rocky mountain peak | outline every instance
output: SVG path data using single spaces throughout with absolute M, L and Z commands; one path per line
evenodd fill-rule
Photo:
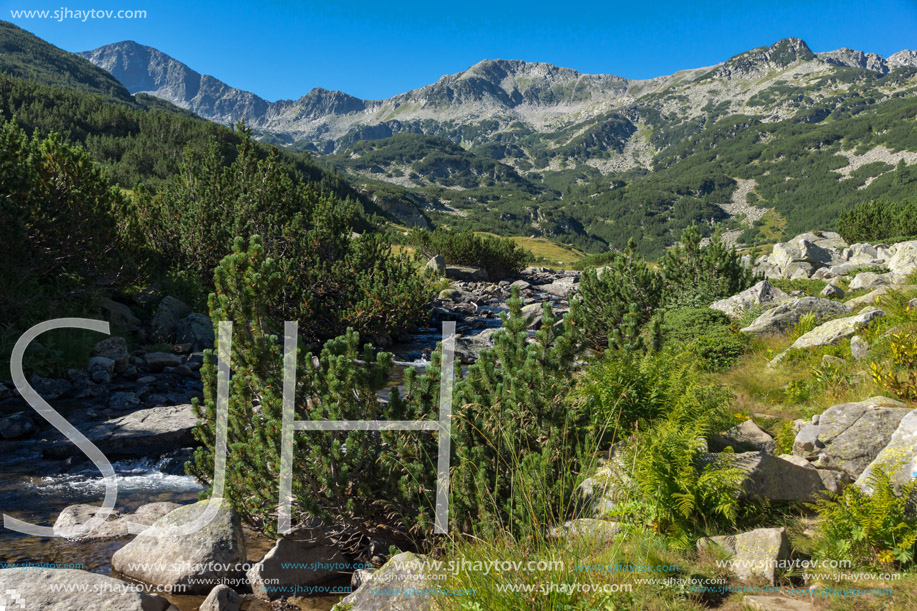
M 874 53 L 866 53 L 857 50 L 846 48 L 841 48 L 834 51 L 815 54 L 822 61 L 838 66 L 863 68 L 884 74 L 889 71 L 889 67 L 885 59 L 879 55 Z
M 888 57 L 887 62 L 890 69 L 914 67 L 917 67 L 917 51 L 909 50 L 903 50 L 898 52 L 897 52 Z

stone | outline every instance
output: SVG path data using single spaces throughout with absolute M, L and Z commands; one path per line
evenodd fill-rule
M 853 482 L 853 479 L 845 472 L 826 469 L 818 469 L 806 459 L 800 456 L 789 454 L 780 454 L 780 458 L 801 467 L 815 471 L 822 481 L 822 486 L 824 490 L 836 494 L 841 492 L 846 485 Z
M 207 594 L 215 586 L 225 580 L 238 579 L 246 559 L 246 550 L 239 516 L 230 511 L 227 501 L 206 500 L 179 508 L 156 520 L 150 529 L 167 529 L 187 525 L 204 515 L 211 503 L 219 503 L 214 518 L 199 530 L 188 535 L 151 536 L 141 533 L 112 556 L 111 565 L 114 571 L 143 582 L 161 586 L 186 586 L 182 591 L 189 594 Z
M 891 290 L 887 287 L 880 287 L 865 295 L 847 300 L 845 303 L 851 308 L 851 311 L 856 311 L 865 306 L 875 306 L 880 302 L 881 298 L 888 294 Z
M 790 298 L 786 293 L 770 284 L 766 279 L 749 288 L 731 297 L 719 300 L 710 305 L 710 308 L 721 311 L 733 319 L 741 318 L 746 312 L 756 308 L 768 309 Z
M 528 282 L 520 279 L 513 282 L 510 285 L 511 288 L 517 288 L 521 291 L 531 288 L 532 285 Z
M 124 411 L 137 408 L 142 404 L 140 399 L 134 392 L 117 392 L 112 395 L 109 400 L 109 407 L 114 410 L 119 411 Z
M 825 298 L 834 298 L 838 299 L 843 297 L 845 294 L 844 290 L 840 287 L 834 284 L 829 284 L 824 287 L 820 293 L 821 296 Z
M 610 517 L 620 502 L 626 502 L 633 492 L 633 482 L 630 476 L 627 465 L 623 462 L 621 454 L 613 446 L 611 456 L 607 459 L 600 459 L 598 468 L 594 474 L 582 482 L 577 489 L 576 496 L 577 514 L 582 517 L 589 517 L 600 519 Z
M 425 269 L 436 275 L 441 276 L 445 273 L 446 266 L 445 259 L 440 255 L 435 255 L 425 264 Z
M 100 304 L 105 317 L 114 327 L 130 331 L 135 331 L 141 326 L 141 322 L 134 314 L 128 306 L 108 299 L 107 299 Z
M 176 449 L 195 445 L 193 431 L 197 424 L 197 419 L 190 404 L 159 407 L 140 410 L 94 425 L 81 432 L 105 454 L 132 457 L 142 457 L 157 456 Z M 60 440 L 47 444 L 42 450 L 45 457 L 59 459 L 82 454 L 78 447 L 66 440 Z
M 184 351 L 187 352 L 197 351 L 214 348 L 215 344 L 215 335 L 214 326 L 210 318 L 203 314 L 197 313 L 192 313 L 177 323 L 175 334 L 177 344 L 190 344 L 191 348 Z
M 536 287 L 537 290 L 559 297 L 568 297 L 577 287 L 575 278 L 569 277 L 564 277 L 558 279 L 551 283 L 542 285 Z
M 859 476 L 855 482 L 858 487 L 869 494 L 872 494 L 872 476 L 876 468 L 880 467 L 889 475 L 891 483 L 898 487 L 912 481 L 917 471 L 917 410 L 912 410 L 901 419 L 888 442 Z
M 255 596 L 263 600 L 274 600 L 279 598 L 292 596 L 302 592 L 302 588 L 327 582 L 351 570 L 352 566 L 333 540 L 322 529 L 301 529 L 282 537 L 268 553 L 248 571 L 246 575 Z M 286 568 L 292 564 L 303 566 L 309 565 L 310 568 Z
M 159 372 L 168 367 L 177 367 L 183 364 L 181 356 L 173 353 L 157 352 L 146 354 L 144 358 L 147 366 L 151 371 Z
M 22 438 L 31 435 L 36 429 L 34 422 L 23 412 L 18 412 L 7 416 L 0 417 L 0 438 L 5 440 Z
M 860 361 L 865 358 L 869 350 L 869 345 L 861 336 L 855 335 L 850 339 L 851 354 L 856 361 Z
M 811 602 L 797 598 L 793 598 L 782 596 L 746 595 L 741 600 L 743 608 L 752 611 L 816 611 L 816 607 Z
M 857 478 L 889 443 L 900 422 L 910 411 L 900 402 L 884 397 L 874 397 L 860 402 L 835 405 L 813 419 L 811 423 L 801 429 L 794 440 L 793 453 L 810 461 L 818 468 L 844 472 L 853 479 Z
M 750 419 L 714 437 L 709 440 L 709 449 L 714 452 L 719 452 L 729 445 L 735 452 L 754 451 L 773 452 L 776 446 L 774 439 Z
M 0 608 L 12 611 L 69 611 L 78 610 L 131 611 L 178 611 L 165 597 L 140 591 L 134 585 L 108 576 L 77 569 L 52 569 L 10 568 L 0 570 Z
M 779 354 L 771 361 L 771 365 L 780 362 L 790 350 L 800 350 L 837 344 L 844 339 L 854 336 L 877 318 L 885 316 L 885 312 L 872 307 L 867 307 L 856 315 L 833 320 L 824 323 L 800 337 L 785 351 Z
M 151 330 L 154 338 L 159 341 L 168 342 L 173 341 L 178 323 L 190 313 L 190 308 L 185 304 L 179 300 L 170 296 L 166 296 L 159 304 L 154 315 L 151 325 Z
M 447 265 L 445 268 L 445 275 L 448 279 L 470 282 L 484 282 L 489 280 L 488 274 L 486 269 L 471 266 Z
M 351 586 L 354 590 L 358 588 L 370 578 L 375 571 L 374 569 L 356 569 L 353 573 L 351 579 Z
M 34 375 L 28 380 L 30 386 L 45 400 L 50 401 L 58 399 L 67 395 L 72 390 L 73 386 L 69 380 L 45 378 Z
M 831 300 L 814 297 L 803 297 L 779 304 L 775 307 L 765 312 L 749 325 L 741 330 L 742 333 L 758 335 L 765 335 L 783 333 L 795 326 L 804 315 L 812 313 L 819 322 L 827 319 L 851 314 L 852 310 L 847 305 Z
M 622 532 L 621 526 L 616 522 L 606 520 L 590 518 L 579 518 L 565 522 L 562 526 L 553 528 L 549 531 L 548 536 L 555 539 L 571 539 L 588 540 L 598 545 L 604 545 L 612 542 L 616 536 Z
M 735 535 L 708 537 L 700 539 L 697 544 L 699 552 L 714 547 L 718 547 L 730 556 L 728 565 L 731 572 L 744 581 L 755 578 L 763 578 L 773 585 L 783 568 L 789 568 L 790 544 L 784 527 L 778 528 L 763 528 Z
M 525 318 L 530 329 L 540 327 L 542 319 L 544 307 L 542 303 L 537 302 L 526 305 L 521 308 L 521 315 Z
M 917 272 L 917 241 L 910 241 L 896 244 L 892 246 L 893 250 L 892 256 L 886 260 L 885 267 L 891 271 L 902 276 L 907 276 Z
M 907 309 L 912 311 L 917 309 L 917 298 L 913 299 L 911 299 L 908 303 Z
M 431 598 L 410 595 L 415 591 L 429 588 L 431 580 L 428 575 L 428 560 L 426 556 L 418 555 L 408 552 L 403 552 L 392 557 L 380 569 L 375 572 L 357 589 L 333 607 L 331 611 L 432 611 Z
M 746 477 L 742 482 L 743 496 L 781 502 L 810 502 L 816 500 L 823 487 L 821 479 L 814 470 L 802 467 L 768 453 L 759 451 L 733 454 L 732 464 L 746 473 Z
M 87 369 L 93 382 L 100 384 L 106 384 L 110 383 L 114 372 L 115 362 L 111 359 L 105 357 L 97 356 L 89 359 L 88 367 Z
M 454 288 L 446 288 L 439 292 L 438 299 L 447 300 L 459 300 L 462 295 L 462 291 L 458 289 Z
M 198 611 L 241 611 L 242 598 L 232 589 L 226 585 L 220 584 L 213 589 L 198 609 Z
M 895 273 L 882 274 L 871 272 L 860 272 L 850 283 L 848 288 L 852 291 L 865 289 L 869 290 L 898 284 L 899 279 Z
M 83 504 L 67 506 L 58 516 L 53 527 L 55 535 L 69 539 L 80 540 L 119 538 L 131 536 L 127 523 L 133 523 L 150 526 L 159 518 L 181 506 L 170 502 L 157 502 L 141 506 L 132 514 L 125 514 L 113 510 L 101 525 L 88 532 L 84 532 L 83 525 L 96 515 L 99 506 Z
M 93 356 L 108 358 L 114 362 L 114 372 L 123 372 L 129 365 L 129 354 L 126 340 L 122 337 L 111 337 L 97 343 L 94 348 Z

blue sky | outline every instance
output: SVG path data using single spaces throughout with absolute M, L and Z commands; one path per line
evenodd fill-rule
M 341 90 L 361 98 L 379 99 L 430 83 L 444 74 L 458 72 L 481 60 L 500 58 L 544 61 L 590 73 L 609 73 L 631 78 L 646 78 L 716 63 L 736 54 L 793 35 L 804 39 L 814 51 L 826 51 L 845 46 L 886 56 L 903 48 L 917 49 L 917 0 L 738 1 L 672 2 L 513 2 L 466 0 L 451 2 L 296 2 L 291 0 L 174 2 L 86 0 L 0 0 L 0 19 L 8 20 L 69 51 L 86 50 L 125 39 L 155 47 L 200 71 L 271 100 L 300 97 L 314 87 Z M 146 10 L 145 20 L 109 19 L 67 20 L 11 18 L 11 9 L 53 10 L 68 9 Z

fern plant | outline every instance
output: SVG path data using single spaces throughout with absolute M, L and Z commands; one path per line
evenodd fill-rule
M 912 482 L 896 488 L 889 476 L 882 468 L 876 467 L 868 481 L 874 492 L 870 496 L 854 485 L 848 486 L 843 493 L 815 503 L 821 520 L 817 553 L 824 558 L 848 558 L 860 565 L 878 564 L 903 568 L 913 564 L 917 547 L 917 513 L 914 509 L 914 497 L 917 482 Z

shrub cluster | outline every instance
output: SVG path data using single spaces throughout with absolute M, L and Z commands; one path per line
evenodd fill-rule
M 510 239 L 491 236 L 480 236 L 469 230 L 456 231 L 441 226 L 431 232 L 414 229 L 409 240 L 427 257 L 441 255 L 447 263 L 485 268 L 491 281 L 496 281 L 521 271 L 531 258 L 531 254 Z
M 903 201 L 894 202 L 879 200 L 873 200 L 860 203 L 840 214 L 837 224 L 837 229 L 841 236 L 850 243 L 875 242 L 897 237 L 917 236 L 917 202 Z

